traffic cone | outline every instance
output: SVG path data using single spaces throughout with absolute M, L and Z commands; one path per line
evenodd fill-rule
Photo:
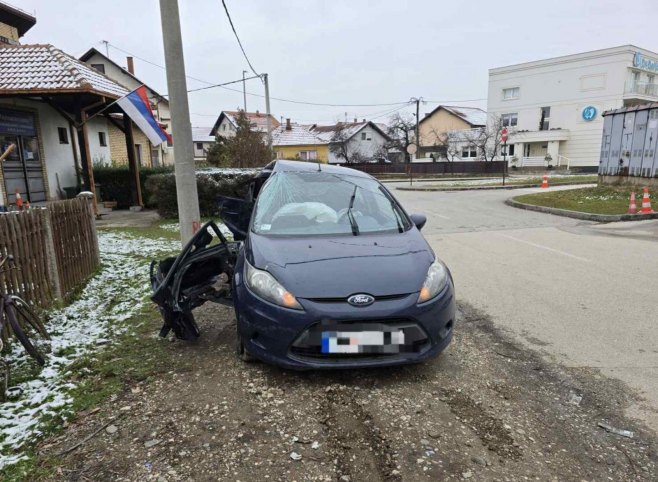
M 19 210 L 22 210 L 23 208 L 23 201 L 21 195 L 17 189 L 15 193 L 16 201 L 16 205 Z
M 541 188 L 544 189 L 549 188 L 548 177 L 548 175 L 546 171 L 543 176 Z
M 632 191 L 631 195 L 629 208 L 627 212 L 629 214 L 635 214 L 639 211 L 637 210 L 636 197 L 636 193 Z
M 651 207 L 649 191 L 648 187 L 644 187 L 643 194 L 642 206 L 640 210 L 640 213 L 645 214 L 653 213 L 654 212 Z

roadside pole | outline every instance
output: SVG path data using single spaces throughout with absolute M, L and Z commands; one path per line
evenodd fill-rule
M 272 129 L 270 107 L 269 84 L 268 78 L 268 74 L 264 73 L 262 76 L 264 84 L 265 90 L 267 123 L 267 129 L 268 147 L 271 152 L 272 149 Z
M 193 153 L 193 143 L 190 119 L 180 23 L 178 0 L 160 0 L 160 8 L 166 66 L 166 71 L 173 130 L 176 187 L 181 239 L 183 247 L 200 228 L 200 215 Z
M 507 151 L 508 130 L 507 128 L 503 128 L 501 132 L 501 139 L 503 142 L 503 154 L 504 160 L 502 176 L 502 185 L 505 186 L 505 179 L 507 167 L 507 163 L 506 159 Z
M 243 69 L 242 75 L 243 73 L 243 89 L 244 107 L 244 111 L 246 115 L 247 109 L 247 104 L 246 91 L 246 87 L 245 74 L 248 72 L 244 70 Z

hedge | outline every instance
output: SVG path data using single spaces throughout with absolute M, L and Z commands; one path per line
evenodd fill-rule
M 126 209 L 132 205 L 131 189 L 132 181 L 128 166 L 107 167 L 95 166 L 93 171 L 95 184 L 100 185 L 101 197 L 103 201 L 117 201 L 117 208 Z M 142 191 L 147 207 L 152 207 L 144 195 L 146 179 L 154 175 L 159 175 L 173 172 L 173 166 L 162 166 L 164 167 L 148 168 L 144 167 L 140 168 L 140 180 Z
M 201 217 L 212 217 L 217 215 L 217 197 L 221 195 L 236 197 L 242 197 L 247 193 L 249 182 L 258 171 L 254 169 L 212 168 L 197 171 L 197 186 Z M 165 218 L 178 218 L 178 213 L 175 178 L 173 173 L 159 174 L 148 177 L 145 186 L 145 191 L 149 206 L 155 207 L 160 215 Z

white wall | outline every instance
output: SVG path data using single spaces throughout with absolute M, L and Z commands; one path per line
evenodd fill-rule
M 206 157 L 206 153 L 212 143 L 210 142 L 198 141 L 194 141 L 193 146 L 194 144 L 194 157 L 197 158 L 201 158 L 205 159 Z M 202 149 L 198 149 L 198 144 L 202 144 Z
M 103 117 L 98 116 L 88 120 L 87 127 L 91 157 L 93 164 L 101 164 L 105 165 L 110 163 L 112 159 L 109 144 L 109 132 L 107 124 L 107 119 Z M 103 132 L 105 135 L 106 146 L 101 146 L 100 141 L 99 132 Z
M 518 113 L 518 124 L 515 131 L 538 131 L 542 107 L 551 106 L 550 128 L 569 129 L 569 140 L 560 142 L 559 150 L 561 154 L 571 159 L 573 165 L 598 165 L 603 124 L 602 113 L 606 110 L 623 106 L 625 84 L 633 64 L 633 58 L 636 51 L 646 52 L 647 56 L 654 57 L 658 55 L 632 46 L 627 46 L 493 69 L 489 70 L 488 112 L 496 116 L 508 113 Z M 519 99 L 503 100 L 503 88 L 520 87 Z M 581 115 L 586 106 L 593 106 L 598 110 L 595 120 L 585 121 Z M 519 142 L 523 136 L 512 136 L 510 140 Z
M 386 139 L 379 132 L 368 125 L 367 125 L 359 131 L 348 141 L 347 148 L 350 153 L 358 152 L 363 156 L 367 158 L 371 158 L 381 151 L 386 142 Z M 328 163 L 344 163 L 345 159 L 339 157 L 332 152 L 330 147 Z M 366 140 L 362 140 L 362 133 L 366 133 Z

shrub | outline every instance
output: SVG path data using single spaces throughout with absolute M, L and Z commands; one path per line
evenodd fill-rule
M 95 183 L 99 184 L 103 201 L 117 201 L 117 208 L 128 209 L 132 204 L 131 190 L 132 182 L 129 169 L 126 164 L 125 166 L 95 166 L 93 171 Z M 148 178 L 155 175 L 173 172 L 173 165 L 153 168 L 140 168 L 140 181 L 142 190 L 142 194 L 148 208 L 149 206 L 145 194 L 145 183 Z
M 217 197 L 221 195 L 236 197 L 242 197 L 247 193 L 249 182 L 258 171 L 253 169 L 211 168 L 197 171 L 197 186 L 201 217 L 210 217 L 218 215 L 217 202 Z M 145 192 L 150 206 L 155 207 L 160 215 L 165 218 L 178 218 L 178 212 L 175 177 L 173 173 L 152 175 L 147 179 Z

